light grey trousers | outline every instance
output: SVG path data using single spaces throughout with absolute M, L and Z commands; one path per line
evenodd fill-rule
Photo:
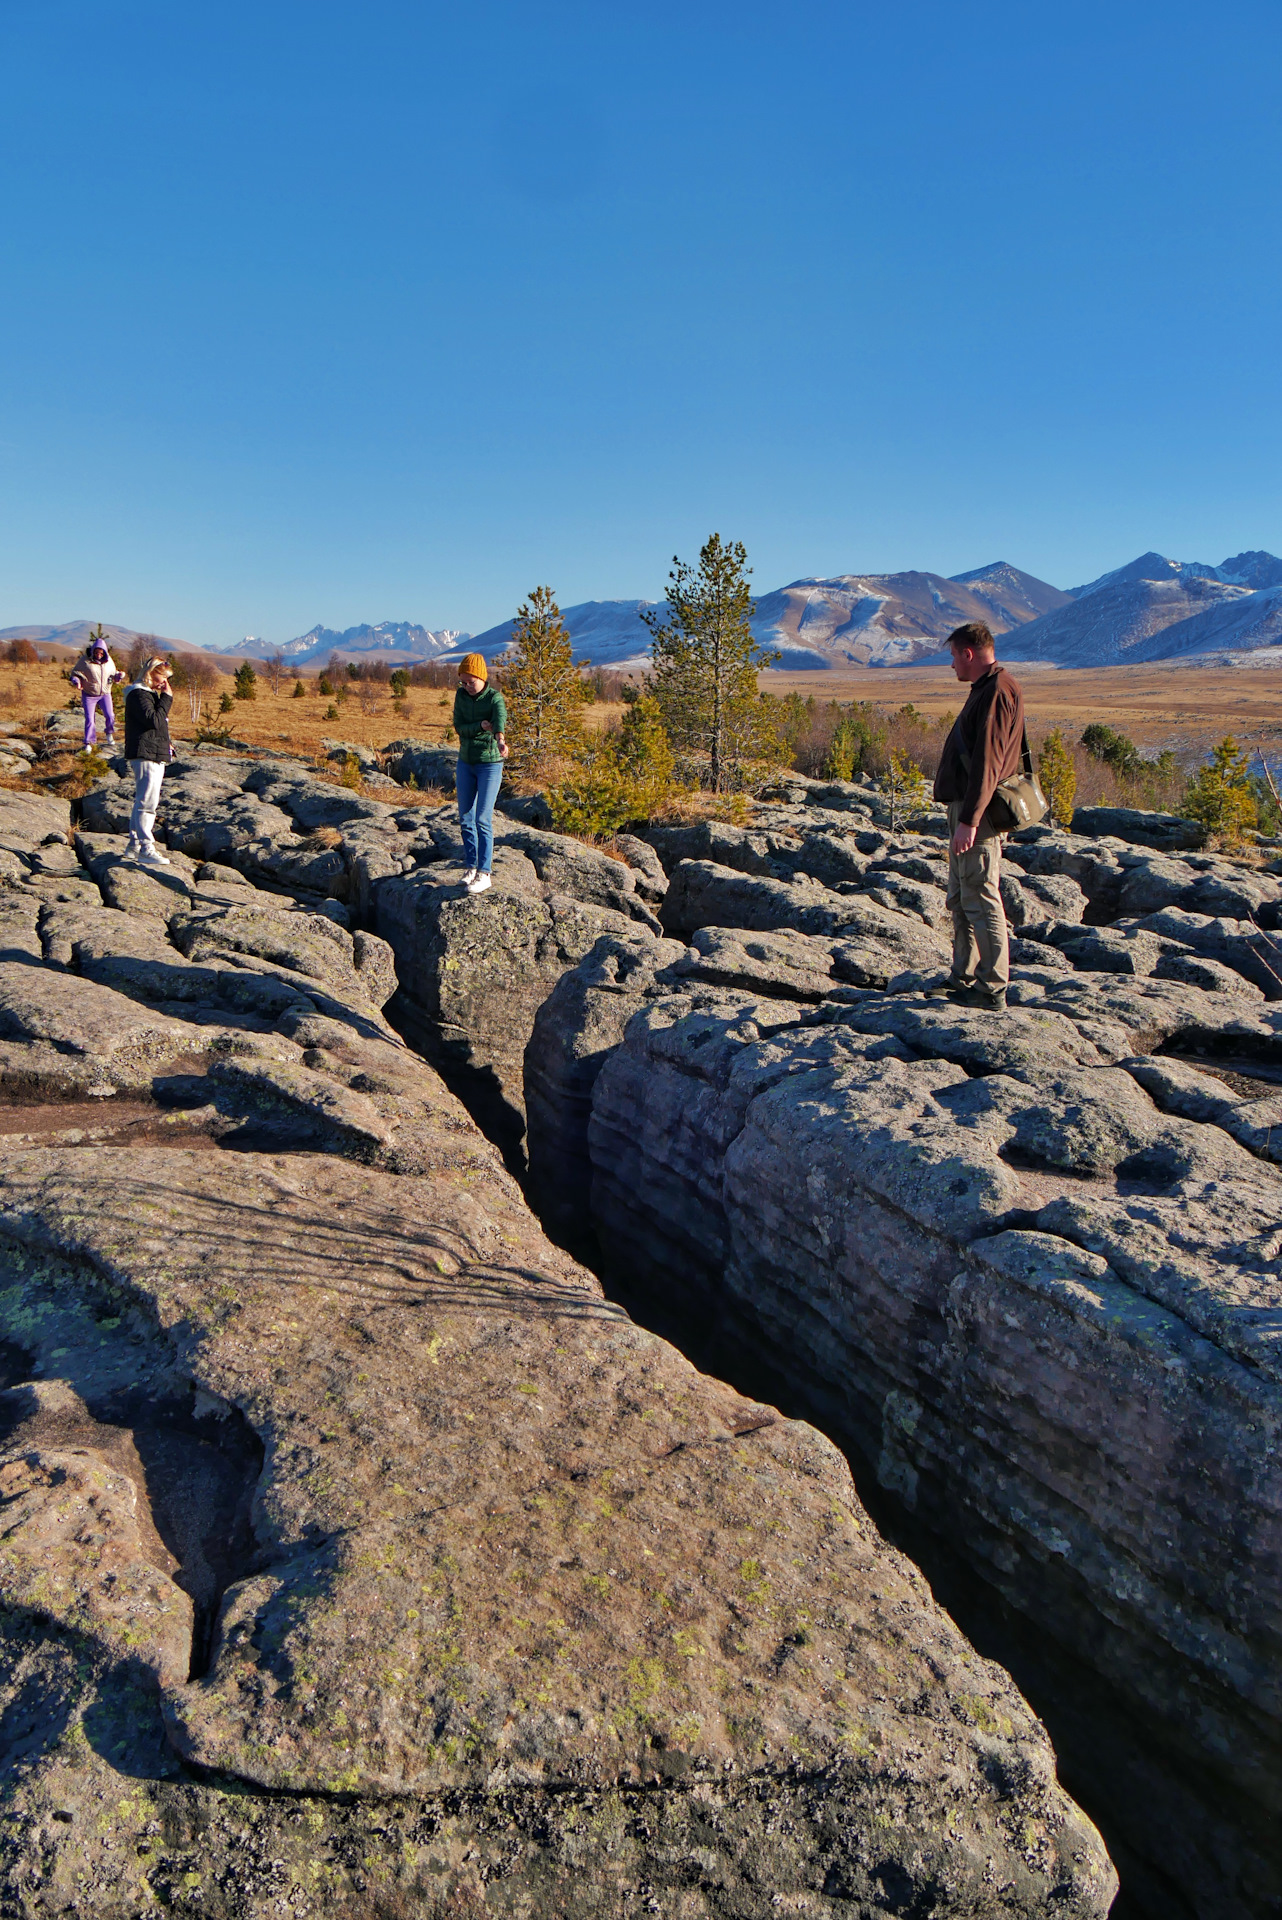
M 981 819 L 977 841 L 966 854 L 949 853 L 946 902 L 952 917 L 954 931 L 952 976 L 957 982 L 976 983 L 989 991 L 1005 990 L 1009 983 L 1009 933 L 1000 891 L 1001 836 Z M 948 810 L 950 836 L 955 831 L 961 809 L 960 803 L 951 803 Z
M 141 851 L 154 848 L 154 825 L 165 769 L 164 763 L 132 759 L 129 763 L 135 779 L 135 794 L 130 819 L 130 838 Z

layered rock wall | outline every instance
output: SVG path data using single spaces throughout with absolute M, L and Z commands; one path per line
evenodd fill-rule
M 1265 1915 L 1280 1895 L 1275 1837 L 1282 1799 L 1280 1386 L 1276 1360 L 1279 1077 L 1282 1025 L 1265 998 L 1278 879 L 1202 855 L 1184 862 L 1046 833 L 1013 848 L 1007 887 L 1018 928 L 1012 1009 L 1006 1018 L 960 1012 L 920 994 L 921 974 L 884 967 L 893 992 L 862 990 L 838 963 L 848 910 L 867 911 L 858 892 L 818 895 L 721 836 L 722 866 L 679 844 L 663 920 L 686 933 L 705 910 L 723 923 L 697 929 L 685 960 L 631 973 L 603 948 L 560 984 L 537 1019 L 526 1068 L 570 1167 L 591 1161 L 591 1204 L 610 1272 L 661 1321 L 750 1375 L 769 1366 L 790 1401 L 852 1444 L 918 1538 L 940 1540 L 1037 1639 L 1063 1650 L 1040 1664 L 1093 1706 L 1084 1719 L 1064 1700 L 1076 1778 L 1091 1779 L 1129 1868 L 1128 1888 L 1153 1913 Z M 1167 904 L 1156 927 L 1120 912 L 1126 888 L 1144 906 L 1155 893 L 1236 910 L 1214 965 L 1193 944 L 1210 916 Z M 557 1101 L 559 1062 L 568 1060 L 575 1098 Z M 584 1079 L 592 1089 L 586 1141 L 581 1134 Z

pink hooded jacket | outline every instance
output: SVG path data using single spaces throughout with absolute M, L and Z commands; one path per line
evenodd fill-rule
M 100 696 L 109 691 L 113 681 L 123 678 L 108 652 L 104 661 L 98 663 L 91 658 L 93 648 L 87 648 L 85 652 L 76 662 L 70 677 L 83 693 Z

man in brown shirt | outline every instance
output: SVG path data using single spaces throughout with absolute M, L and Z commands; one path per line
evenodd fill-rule
M 973 621 L 956 629 L 948 639 L 956 678 L 971 687 L 966 703 L 946 741 L 934 785 L 934 797 L 948 804 L 950 833 L 947 899 L 955 930 L 950 979 L 938 991 L 964 1005 L 1004 1010 L 1009 979 L 1009 935 L 1000 892 L 1001 826 L 992 819 L 990 809 L 997 784 L 1021 771 L 1024 728 L 1023 695 L 1017 682 L 996 662 L 994 637 L 985 623 Z

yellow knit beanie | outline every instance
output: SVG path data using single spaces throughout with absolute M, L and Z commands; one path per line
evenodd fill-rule
M 459 676 L 473 676 L 484 681 L 488 680 L 488 668 L 484 657 L 478 653 L 468 653 L 459 664 L 458 669 Z

